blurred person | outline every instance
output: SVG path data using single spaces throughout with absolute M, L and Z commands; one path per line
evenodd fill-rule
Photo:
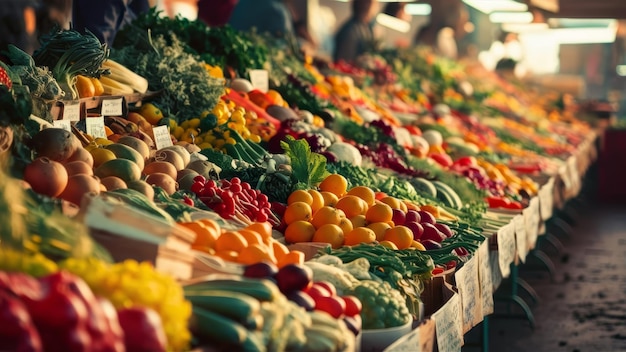
M 40 0 L 40 5 L 37 10 L 37 31 L 39 35 L 48 33 L 56 27 L 63 29 L 69 29 L 71 18 L 72 0 Z
M 239 0 L 230 17 L 227 23 L 235 29 L 243 31 L 248 31 L 255 28 L 258 33 L 269 33 L 276 37 L 287 37 L 295 35 L 292 14 L 286 3 L 282 0 Z
M 466 34 L 465 26 L 469 20 L 469 12 L 463 3 L 459 0 L 443 0 L 433 4 L 432 12 L 430 18 L 429 23 L 418 31 L 413 44 L 420 45 L 424 45 L 432 47 L 437 54 L 452 59 L 458 59 L 458 43 Z
M 405 33 L 389 28 L 383 27 L 379 33 L 374 33 L 378 37 L 385 38 L 387 46 L 402 48 L 410 47 L 411 42 L 410 37 Z M 405 11 L 406 2 L 387 2 L 384 7 L 382 13 L 403 21 L 410 25 L 412 21 L 412 16 Z
M 76 30 L 82 33 L 87 29 L 96 35 L 102 43 L 112 46 L 115 36 L 120 29 L 131 22 L 140 14 L 146 12 L 150 9 L 150 2 L 146 0 L 73 0 L 72 13 L 72 27 Z
M 198 0 L 197 7 L 198 5 L 198 19 L 202 21 L 211 27 L 219 27 L 227 24 L 239 0 Z
M 9 44 L 15 45 L 27 53 L 32 54 L 37 46 L 37 35 L 36 31 L 37 27 L 36 12 L 38 5 L 37 0 L 0 0 L 0 52 L 7 50 Z
M 342 60 L 348 62 L 353 62 L 360 56 L 373 49 L 375 40 L 372 22 L 379 11 L 379 4 L 378 0 L 352 0 L 352 14 L 350 18 L 344 22 L 335 35 L 335 42 L 333 59 L 336 61 Z

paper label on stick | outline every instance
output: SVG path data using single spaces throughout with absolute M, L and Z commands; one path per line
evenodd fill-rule
M 164 126 L 155 126 L 152 128 L 156 146 L 157 150 L 159 150 L 163 148 L 168 147 L 173 145 L 170 134 L 168 126 L 162 125 Z
M 115 99 L 106 99 L 102 100 L 101 112 L 102 116 L 122 116 L 123 112 L 122 105 L 124 99 L 120 97 Z
M 80 110 L 81 106 L 79 101 L 65 101 L 67 102 L 63 102 L 63 115 L 62 119 L 64 120 L 73 121 L 79 121 L 81 116 L 81 112 Z
M 63 119 L 64 120 L 54 120 L 53 123 L 54 127 L 59 128 L 65 129 L 67 131 L 71 133 L 72 131 L 71 126 L 71 122 L 72 121 Z
M 97 116 L 95 117 L 88 117 L 85 119 L 86 125 L 86 132 L 90 135 L 95 138 L 107 138 L 105 129 L 104 118 L 103 116 Z

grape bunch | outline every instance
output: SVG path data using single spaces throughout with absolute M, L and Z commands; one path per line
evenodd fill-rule
M 271 210 L 271 206 L 267 195 L 257 189 L 253 189 L 249 183 L 241 181 L 238 177 L 234 177 L 229 180 L 225 179 L 217 180 L 207 179 L 202 176 L 196 176 L 190 190 L 207 206 L 220 215 L 224 219 L 230 219 L 242 216 L 246 217 L 250 222 L 264 222 L 274 220 L 278 222 Z

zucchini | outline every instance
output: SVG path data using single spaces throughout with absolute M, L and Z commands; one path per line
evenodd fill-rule
M 126 95 L 134 93 L 133 88 L 123 83 L 117 81 L 106 76 L 101 76 L 99 79 L 103 87 L 103 93 L 109 95 Z
M 240 346 L 247 340 L 248 330 L 241 324 L 220 314 L 206 310 L 193 305 L 192 311 L 192 315 L 189 321 L 190 329 L 192 331 L 202 339 L 206 339 L 212 342 L 236 346 Z
M 142 93 L 146 93 L 148 89 L 149 84 L 147 79 L 139 75 L 133 71 L 124 66 L 109 58 L 102 63 L 102 69 L 107 69 L 111 72 L 107 77 L 115 81 L 126 85 L 135 91 Z
M 463 203 L 461 199 L 455 191 L 451 187 L 444 183 L 440 181 L 432 181 L 432 185 L 433 184 L 437 190 L 437 198 L 447 203 L 446 205 L 459 210 L 463 208 Z
M 214 312 L 218 313 L 242 323 L 246 322 L 251 316 L 258 315 L 260 311 L 260 302 L 249 295 L 237 292 L 222 290 L 206 290 L 202 291 L 194 291 L 184 297 L 191 302 L 195 306 Z
M 204 281 L 183 286 L 185 295 L 190 295 L 207 290 L 220 290 L 240 293 L 248 295 L 262 302 L 269 301 L 274 301 L 281 294 L 277 286 L 272 282 L 266 279 L 257 279 L 241 277 L 237 279 L 221 279 Z
M 410 181 L 414 188 L 418 191 L 420 195 L 433 199 L 437 199 L 437 189 L 432 182 L 423 178 L 417 177 L 410 180 Z

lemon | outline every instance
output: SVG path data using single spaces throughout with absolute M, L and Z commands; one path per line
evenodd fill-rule
M 162 112 L 157 106 L 152 103 L 144 103 L 141 107 L 139 112 L 150 124 L 155 125 L 164 117 Z
M 110 150 L 103 148 L 94 148 L 89 151 L 93 157 L 94 161 L 94 169 L 101 165 L 102 164 L 110 160 L 116 159 L 116 155 Z

